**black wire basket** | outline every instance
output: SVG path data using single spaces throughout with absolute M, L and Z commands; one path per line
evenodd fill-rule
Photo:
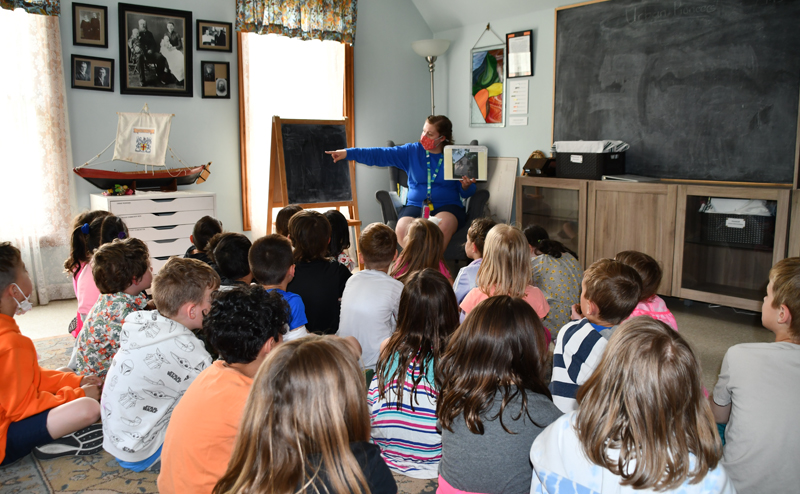
M 701 240 L 709 242 L 716 242 L 732 244 L 739 244 L 745 246 L 762 246 L 772 248 L 774 244 L 775 216 L 742 215 L 732 214 L 706 214 L 701 214 L 702 218 Z

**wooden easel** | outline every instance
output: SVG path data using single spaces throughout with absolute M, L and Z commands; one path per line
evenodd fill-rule
M 268 193 L 267 234 L 273 233 L 273 208 L 280 208 L 290 205 L 283 140 L 281 128 L 282 124 L 303 125 L 343 125 L 347 130 L 346 119 L 338 120 L 324 120 L 282 119 L 277 116 L 273 116 L 270 168 L 270 185 Z M 355 176 L 355 161 L 348 161 L 350 180 L 351 200 L 347 201 L 322 202 L 316 203 L 291 203 L 306 208 L 332 208 L 347 207 L 349 214 L 348 226 L 355 229 L 355 244 L 357 244 L 360 233 L 361 222 L 358 210 Z M 347 147 L 353 147 L 352 137 L 347 131 L 346 135 Z

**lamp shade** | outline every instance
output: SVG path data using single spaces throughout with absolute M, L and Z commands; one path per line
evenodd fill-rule
M 412 48 L 419 56 L 426 57 L 436 57 L 445 53 L 448 49 L 451 41 L 443 39 L 427 39 L 413 42 L 412 44 Z

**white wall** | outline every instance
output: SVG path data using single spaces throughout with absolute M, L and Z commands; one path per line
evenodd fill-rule
M 214 191 L 217 195 L 217 214 L 227 230 L 242 231 L 240 174 L 238 99 L 238 73 L 236 37 L 232 36 L 233 52 L 195 51 L 196 40 L 183 40 L 187 50 L 193 50 L 193 74 L 194 94 L 193 98 L 177 97 L 120 95 L 119 90 L 119 39 L 118 2 L 108 0 L 93 0 L 91 4 L 108 6 L 108 49 L 72 45 L 72 0 L 63 0 L 60 23 L 73 161 L 76 166 L 82 164 L 106 147 L 115 138 L 117 121 L 116 112 L 138 112 L 146 102 L 153 113 L 174 113 L 169 144 L 183 160 L 193 166 L 212 161 L 211 175 L 207 183 L 179 188 L 185 190 Z M 115 89 L 113 93 L 70 88 L 70 58 L 72 54 L 115 59 Z M 171 0 L 163 2 L 151 0 L 134 2 L 138 4 L 192 12 L 192 33 L 195 37 L 196 19 L 230 22 L 234 22 L 235 0 Z M 228 61 L 231 68 L 230 99 L 201 99 L 200 61 Z M 74 185 L 76 203 L 72 206 L 75 212 L 89 209 L 89 194 L 101 191 L 81 178 L 75 176 Z M 113 148 L 104 155 L 110 159 Z

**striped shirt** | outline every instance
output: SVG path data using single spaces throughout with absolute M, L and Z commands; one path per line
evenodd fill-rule
M 601 359 L 609 338 L 617 326 L 610 328 L 592 324 L 585 318 L 578 321 L 573 321 L 563 326 L 558 334 L 553 357 L 553 369 L 552 378 L 549 388 L 552 394 L 554 404 L 564 413 L 577 409 L 576 395 L 579 386 L 586 382 L 597 367 Z
M 437 478 L 442 449 L 441 434 L 437 429 L 436 404 L 438 393 L 434 383 L 433 362 L 429 364 L 417 387 L 415 400 L 412 396 L 411 389 L 413 381 L 422 372 L 418 363 L 415 359 L 406 371 L 401 408 L 397 410 L 397 381 L 393 380 L 387 387 L 384 401 L 380 399 L 378 388 L 378 374 L 374 376 L 370 384 L 368 395 L 368 404 L 371 412 L 372 432 L 372 441 L 380 448 L 382 456 L 389 468 L 395 472 L 414 478 L 425 479 Z M 398 356 L 394 355 L 387 374 L 392 375 L 397 365 Z

